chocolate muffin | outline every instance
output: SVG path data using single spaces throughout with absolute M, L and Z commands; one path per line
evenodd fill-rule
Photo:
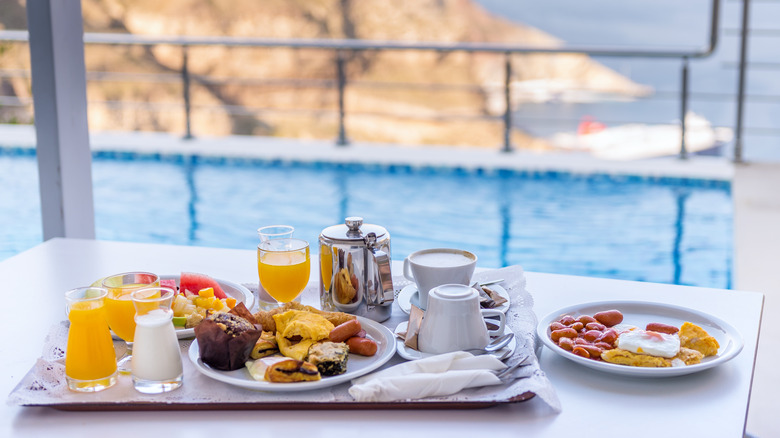
M 249 358 L 253 348 L 263 332 L 241 316 L 225 313 L 217 313 L 209 316 L 195 328 L 195 333 L 198 344 L 200 358 L 206 365 L 219 370 L 230 371 L 242 368 Z
M 237 336 L 245 332 L 256 329 L 255 326 L 245 319 L 236 315 L 228 313 L 213 313 L 207 317 L 207 319 L 215 322 L 224 332 L 232 337 Z

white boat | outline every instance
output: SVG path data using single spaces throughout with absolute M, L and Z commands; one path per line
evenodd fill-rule
M 596 121 L 584 119 L 577 133 L 557 133 L 548 140 L 555 147 L 562 150 L 587 152 L 598 158 L 613 160 L 632 160 L 680 154 L 681 127 L 679 122 L 667 124 L 655 125 L 634 123 L 608 127 Z M 690 111 L 686 116 L 686 129 L 685 138 L 686 148 L 689 153 L 699 153 L 716 148 L 732 140 L 733 136 L 732 128 L 715 127 L 705 118 Z

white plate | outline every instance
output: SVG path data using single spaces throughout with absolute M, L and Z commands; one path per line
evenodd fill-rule
M 347 365 L 347 372 L 341 375 L 325 377 L 318 381 L 287 383 L 277 383 L 254 380 L 245 367 L 234 371 L 222 371 L 211 368 L 200 360 L 197 340 L 193 341 L 188 352 L 189 358 L 199 372 L 213 379 L 236 386 L 248 389 L 275 392 L 285 392 L 306 391 L 328 387 L 346 382 L 375 370 L 392 358 L 395 353 L 395 343 L 393 333 L 386 327 L 372 320 L 361 317 L 357 317 L 368 336 L 378 344 L 378 350 L 374 356 L 366 357 L 350 353 Z
M 430 357 L 437 354 L 427 353 L 416 350 L 409 347 L 404 344 L 404 340 L 396 336 L 396 348 L 399 355 L 403 358 L 409 360 L 415 360 Z M 514 353 L 517 347 L 517 338 L 515 337 L 507 346 L 495 352 L 489 353 L 497 357 L 502 357 L 509 351 L 510 355 Z M 408 320 L 399 324 L 394 331 L 395 334 L 406 331 L 408 324 Z M 503 334 L 510 333 L 514 333 L 511 328 L 505 325 Z
M 657 303 L 629 301 L 603 301 L 570 306 L 551 313 L 540 320 L 537 330 L 538 336 L 546 346 L 559 355 L 582 365 L 601 371 L 630 376 L 649 377 L 668 377 L 689 374 L 711 368 L 726 362 L 735 357 L 743 348 L 742 337 L 736 329 L 721 319 L 695 310 L 673 305 Z M 712 336 L 716 338 L 720 346 L 718 355 L 704 358 L 701 363 L 687 366 L 659 368 L 636 367 L 609 363 L 580 357 L 557 346 L 550 338 L 549 325 L 566 313 L 576 317 L 583 314 L 590 315 L 610 309 L 620 310 L 624 316 L 623 323 L 643 328 L 650 322 L 663 323 L 679 327 L 683 322 L 690 322 L 700 326 Z
M 419 294 L 416 285 L 413 283 L 406 286 L 399 292 L 397 300 L 398 304 L 402 311 L 408 314 L 410 313 L 412 304 L 419 307 Z M 501 305 L 493 308 L 500 311 L 505 314 L 510 307 L 511 301 L 508 292 L 501 286 L 497 284 L 491 284 L 486 286 L 498 293 L 502 297 L 506 299 L 507 301 Z
M 254 295 L 245 287 L 236 283 L 217 279 L 213 279 L 220 285 L 227 296 L 236 298 L 237 302 L 244 302 L 247 308 L 251 309 L 254 304 Z M 186 339 L 194 337 L 194 328 L 180 328 L 176 327 L 176 332 L 178 339 Z M 164 280 L 169 279 L 174 279 L 178 288 L 180 275 L 161 275 L 160 279 Z M 112 333 L 113 338 L 118 340 L 121 339 Z

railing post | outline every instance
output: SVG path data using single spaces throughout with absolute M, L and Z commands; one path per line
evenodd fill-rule
M 735 132 L 734 162 L 739 163 L 743 163 L 743 125 L 744 111 L 745 89 L 747 62 L 747 47 L 749 28 L 749 0 L 743 0 L 743 5 L 741 27 L 740 58 L 739 67 L 737 105 L 737 110 Z
M 683 57 L 681 85 L 681 97 L 680 95 L 681 103 L 681 134 L 679 158 L 682 160 L 688 159 L 688 151 L 687 151 L 685 138 L 686 134 L 686 118 L 688 102 L 688 80 L 689 76 L 688 57 Z
M 182 45 L 182 70 L 181 68 L 183 94 L 185 117 L 186 131 L 184 139 L 191 139 L 193 138 L 191 130 L 191 111 L 190 88 L 190 77 L 188 69 L 188 48 L 186 45 Z
M 336 62 L 337 72 L 338 102 L 339 120 L 338 137 L 336 143 L 339 146 L 345 146 L 349 144 L 349 142 L 346 137 L 345 126 L 345 117 L 344 94 L 346 83 L 345 61 L 342 50 L 337 50 Z
M 504 92 L 505 102 L 504 125 L 504 143 L 502 151 L 506 153 L 512 152 L 513 148 L 511 142 L 512 120 L 511 89 L 512 66 L 511 61 L 511 52 L 505 52 L 505 75 Z

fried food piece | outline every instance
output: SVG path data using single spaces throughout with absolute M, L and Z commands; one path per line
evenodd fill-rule
M 323 342 L 312 345 L 309 350 L 307 361 L 315 365 L 322 376 L 330 376 L 342 374 L 347 371 L 347 365 L 349 349 L 345 343 L 341 342 Z
M 196 312 L 192 313 L 186 317 L 185 326 L 186 329 L 194 328 L 202 322 L 204 318 L 202 315 Z
M 704 357 L 703 353 L 693 349 L 681 347 L 680 351 L 675 357 L 671 359 L 672 361 L 676 359 L 680 360 L 686 364 L 684 365 L 691 365 L 700 363 L 702 358 Z
M 705 356 L 713 356 L 718 354 L 719 344 L 717 340 L 700 327 L 690 322 L 685 322 L 681 327 L 679 333 L 680 340 L 683 347 L 692 349 L 700 352 Z
M 272 355 L 255 360 L 246 362 L 246 367 L 252 378 L 258 381 L 265 381 L 265 374 L 268 368 L 275 363 L 290 359 L 280 355 Z
M 618 348 L 602 351 L 601 357 L 604 361 L 616 364 L 641 367 L 671 367 L 671 361 L 661 357 L 653 356 L 642 354 L 638 354 Z
M 250 358 L 254 359 L 258 359 L 275 354 L 279 352 L 277 341 L 274 333 L 264 331 L 257 341 L 250 354 Z
M 306 381 L 314 381 L 322 379 L 316 366 L 310 363 L 294 359 L 289 359 L 280 361 L 268 366 L 265 373 L 265 380 L 277 383 L 286 383 Z
M 257 312 L 253 315 L 260 325 L 262 325 L 264 331 L 277 332 L 276 323 L 273 316 L 279 314 L 292 310 L 305 311 L 319 315 L 323 317 L 335 326 L 340 325 L 345 322 L 357 318 L 353 315 L 341 312 L 328 312 L 317 309 L 311 306 L 307 306 L 297 302 L 289 302 L 279 307 L 266 311 L 261 311 Z
M 276 338 L 280 352 L 285 356 L 299 360 L 303 360 L 307 357 L 310 347 L 315 343 L 323 340 L 327 340 L 331 331 L 335 326 L 322 316 L 310 312 L 304 311 L 291 310 L 281 314 L 274 315 L 274 319 L 277 327 Z

